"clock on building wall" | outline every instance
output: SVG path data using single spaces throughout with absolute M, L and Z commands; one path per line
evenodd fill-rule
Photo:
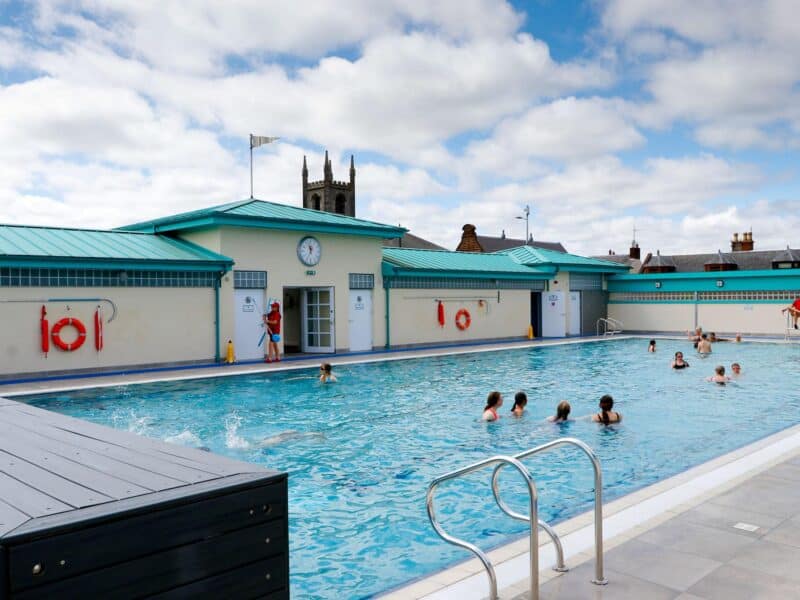
M 299 241 L 297 248 L 297 254 L 300 261 L 307 266 L 314 266 L 318 264 L 321 258 L 321 246 L 319 241 L 313 236 L 306 236 Z

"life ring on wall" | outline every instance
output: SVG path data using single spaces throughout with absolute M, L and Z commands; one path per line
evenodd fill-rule
M 46 309 L 44 304 L 41 309 L 40 327 L 41 335 L 41 350 L 46 356 L 49 351 L 50 347 L 49 330 L 49 326 L 48 321 L 46 317 Z
M 72 351 L 76 350 L 82 346 L 86 339 L 86 328 L 80 320 L 67 317 L 56 322 L 52 329 L 52 339 L 54 344 L 62 350 L 67 351 Z M 66 326 L 72 326 L 78 331 L 78 337 L 74 342 L 68 343 L 64 342 L 60 335 L 61 329 Z
M 458 329 L 463 331 L 469 328 L 471 323 L 471 318 L 470 314 L 466 309 L 462 308 L 456 313 L 455 318 L 455 324 Z

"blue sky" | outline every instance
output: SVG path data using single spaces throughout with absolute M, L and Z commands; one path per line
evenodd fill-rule
M 626 251 L 635 224 L 643 251 L 684 252 L 725 249 L 733 232 L 753 229 L 757 249 L 797 246 L 800 200 L 797 162 L 800 142 L 800 26 L 791 0 L 738 1 L 734 0 L 536 0 L 509 2 L 493 0 L 349 0 L 345 2 L 256 0 L 142 3 L 134 0 L 54 0 L 0 3 L 0 222 L 103 228 L 244 198 L 249 194 L 248 134 L 281 136 L 280 142 L 256 150 L 255 187 L 257 198 L 300 205 L 300 165 L 307 154 L 311 178 L 321 177 L 323 150 L 329 149 L 337 178 L 345 178 L 351 152 L 357 158 L 357 216 L 401 225 L 447 248 L 457 245 L 463 223 L 475 223 L 480 234 L 524 236 L 524 222 L 514 218 L 529 204 L 534 238 L 562 242 L 571 251 L 584 254 Z

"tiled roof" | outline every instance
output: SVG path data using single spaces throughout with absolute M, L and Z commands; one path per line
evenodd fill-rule
M 525 240 L 504 237 L 482 236 L 477 236 L 478 241 L 483 248 L 485 252 L 495 252 L 526 245 Z M 566 253 L 566 250 L 562 244 L 558 242 L 550 242 L 534 240 L 529 240 L 528 245 L 533 247 L 557 251 Z
M 228 265 L 234 262 L 229 258 L 215 253 L 190 243 L 159 235 L 134 232 L 91 230 L 15 225 L 0 225 L 0 263 L 41 261 L 64 262 L 121 261 L 131 263 L 152 264 L 175 263 L 190 264 L 194 263 Z
M 387 238 L 399 237 L 407 231 L 402 228 L 338 214 L 254 199 L 230 203 L 129 225 L 118 229 L 126 230 L 154 232 L 163 231 L 174 231 L 219 225 L 232 225 L 278 229 L 291 229 L 363 235 Z
M 748 270 L 768 270 L 772 268 L 772 263 L 780 255 L 785 254 L 786 250 L 766 250 L 762 251 L 741 251 L 726 253 L 736 262 L 739 271 Z M 707 254 L 661 255 L 661 260 L 669 260 L 675 267 L 677 272 L 704 272 L 704 265 L 713 263 L 718 257 L 718 253 L 705 253 Z M 652 256 L 650 261 L 644 262 L 642 266 L 652 266 L 659 256 Z M 796 256 L 800 256 L 800 249 L 789 250 Z
M 446 249 L 433 243 L 410 233 L 411 232 L 407 232 L 400 238 L 386 239 L 383 243 L 384 247 L 405 248 L 435 250 L 444 250 Z

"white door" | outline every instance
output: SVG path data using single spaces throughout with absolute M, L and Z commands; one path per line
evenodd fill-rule
M 314 353 L 331 353 L 335 352 L 334 333 L 334 298 L 333 287 L 329 288 L 303 288 L 302 315 L 302 351 Z
M 581 335 L 581 292 L 570 292 L 569 295 L 570 304 L 569 311 L 569 320 L 568 335 Z
M 372 337 L 372 290 L 366 289 L 360 290 L 350 290 L 349 303 L 349 347 L 350 351 L 371 351 L 373 346 Z
M 235 321 L 234 349 L 237 360 L 249 360 L 262 359 L 266 350 L 263 337 L 265 332 L 263 320 L 263 309 L 264 289 L 235 289 Z
M 566 317 L 564 296 L 563 292 L 558 291 L 554 292 L 542 292 L 542 337 L 564 337 L 566 330 Z

